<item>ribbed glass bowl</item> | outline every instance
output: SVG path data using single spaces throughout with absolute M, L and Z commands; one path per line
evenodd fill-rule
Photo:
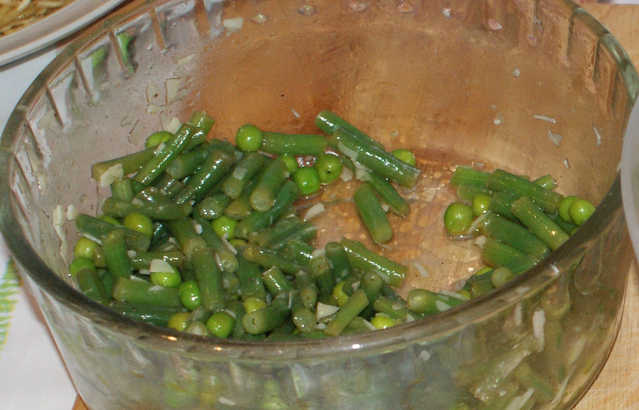
M 257 1 L 173 0 L 141 1 L 109 17 L 66 48 L 32 84 L 12 114 L 2 136 L 0 158 L 0 223 L 6 240 L 45 317 L 75 385 L 85 402 L 93 409 L 154 408 L 306 408 L 310 409 L 481 408 L 569 408 L 581 397 L 605 363 L 620 325 L 628 269 L 632 256 L 621 205 L 618 171 L 623 135 L 639 84 L 636 72 L 618 43 L 597 21 L 569 0 L 435 0 L 421 1 L 271 0 Z M 412 267 L 404 291 L 412 286 L 451 290 L 480 264 L 478 253 L 470 242 L 450 242 L 441 224 L 443 209 L 454 197 L 447 183 L 455 164 L 498 167 L 535 177 L 550 173 L 558 179 L 560 192 L 578 194 L 599 205 L 593 217 L 544 263 L 489 295 L 430 318 L 363 335 L 320 340 L 255 343 L 196 337 L 128 320 L 91 301 L 76 290 L 66 270 L 77 233 L 66 211 L 96 214 L 104 193 L 90 178 L 90 164 L 139 149 L 148 134 L 165 126 L 174 115 L 184 121 L 191 111 L 204 109 L 218 120 L 213 132 L 217 138 L 230 138 L 241 123 L 252 122 L 266 129 L 294 132 L 314 132 L 313 118 L 321 109 L 332 109 L 391 148 L 406 147 L 416 151 L 424 176 L 413 192 L 404 192 L 412 202 L 412 214 L 404 220 L 392 219 L 396 238 L 381 252 Z M 321 242 L 344 235 L 360 240 L 361 231 L 351 204 L 336 201 L 319 220 Z M 123 31 L 134 39 L 123 56 L 116 40 Z M 335 190 L 328 189 L 321 198 L 329 204 Z M 428 271 L 427 277 L 414 272 L 418 263 Z

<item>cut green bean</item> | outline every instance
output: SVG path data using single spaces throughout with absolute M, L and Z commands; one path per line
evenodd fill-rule
M 135 304 L 116 301 L 112 301 L 108 306 L 117 313 L 130 319 L 142 321 L 157 326 L 167 326 L 170 317 L 180 311 L 174 307 L 156 306 L 145 304 Z
M 118 200 L 126 202 L 130 202 L 135 195 L 131 184 L 131 180 L 127 178 L 122 179 L 115 180 L 111 185 L 111 189 L 112 197 Z
M 270 293 L 274 296 L 284 292 L 289 292 L 293 290 L 293 286 L 283 273 L 278 267 L 274 266 L 267 270 L 262 273 L 262 279 L 264 284 Z
M 325 254 L 328 259 L 335 278 L 339 282 L 351 274 L 351 266 L 346 252 L 341 244 L 337 242 L 330 242 L 325 245 Z
M 366 172 L 364 176 L 360 178 L 363 181 L 367 181 L 384 202 L 387 204 L 392 212 L 400 216 L 407 216 L 410 211 L 410 207 L 407 201 L 403 198 L 400 195 L 390 183 L 373 173 Z
M 291 260 L 300 265 L 304 267 L 308 267 L 312 260 L 314 248 L 310 245 L 300 240 L 295 239 L 287 242 L 285 246 L 278 251 L 281 255 L 287 259 Z
M 242 256 L 249 261 L 253 262 L 266 268 L 276 266 L 286 273 L 293 274 L 302 269 L 302 266 L 281 256 L 274 251 L 250 245 L 243 250 Z
M 248 239 L 250 233 L 258 231 L 271 225 L 279 218 L 298 197 L 298 190 L 296 184 L 288 179 L 284 184 L 279 191 L 272 206 L 268 210 L 260 212 L 254 212 L 246 218 L 239 222 L 235 230 L 236 237 Z
M 322 135 L 292 134 L 288 134 L 273 132 L 263 132 L 261 150 L 273 154 L 287 154 L 299 156 L 304 155 L 310 155 L 317 156 L 325 151 L 327 144 L 326 138 Z
M 178 180 L 194 173 L 197 168 L 206 160 L 210 153 L 209 149 L 206 147 L 198 147 L 192 150 L 181 154 L 173 159 L 166 169 L 166 174 Z
M 348 300 L 344 306 L 342 306 L 333 319 L 328 324 L 325 330 L 325 333 L 330 336 L 337 336 L 345 329 L 352 320 L 356 317 L 368 306 L 369 302 L 365 292 L 362 290 L 357 290 Z
M 198 249 L 207 247 L 206 241 L 196 233 L 193 220 L 189 218 L 181 219 L 167 222 L 167 226 L 172 234 L 177 240 L 181 247 L 188 261 L 191 261 L 194 252 Z
M 274 329 L 282 325 L 289 315 L 288 301 L 280 298 L 276 298 L 271 305 L 245 314 L 242 320 L 242 323 L 247 333 L 255 335 L 264 333 Z
M 207 193 L 216 183 L 220 181 L 230 168 L 234 162 L 234 158 L 230 156 L 226 153 L 220 150 L 213 150 L 202 165 L 200 170 L 190 179 L 184 188 L 179 192 L 175 198 L 176 203 L 180 205 L 192 199 L 197 201 L 204 197 Z
M 410 311 L 421 314 L 433 314 L 443 312 L 451 308 L 464 302 L 461 298 L 456 298 L 451 296 L 440 294 L 423 289 L 413 289 L 408 293 L 407 300 L 407 306 Z
M 551 175 L 547 174 L 536 179 L 533 182 L 538 185 L 545 189 L 550 190 L 554 190 L 557 186 L 557 184 L 555 180 Z
M 164 145 L 163 149 L 158 149 L 158 151 L 135 175 L 134 180 L 142 184 L 147 185 L 151 183 L 166 169 L 169 164 L 186 146 L 197 129 L 188 125 L 182 125 L 171 141 Z
M 269 210 L 274 204 L 277 193 L 289 174 L 285 163 L 279 158 L 277 158 L 268 164 L 260 176 L 257 184 L 251 193 L 249 200 L 253 209 L 262 212 Z
M 496 170 L 490 176 L 488 183 L 488 187 L 496 191 L 509 191 L 521 197 L 528 197 L 534 201 L 539 206 L 547 212 L 554 213 L 557 209 L 562 199 L 561 195 L 553 191 L 548 190 L 526 179 L 502 170 Z
M 375 311 L 385 314 L 394 319 L 402 321 L 406 320 L 408 313 L 408 309 L 405 303 L 401 303 L 393 300 L 383 296 L 379 296 L 381 297 L 377 297 L 373 303 L 373 307 Z
M 357 190 L 354 196 L 354 200 L 360 217 L 372 238 L 377 243 L 387 243 L 392 239 L 393 233 L 392 229 L 384 211 L 379 201 L 376 196 L 372 187 L 369 183 L 363 183 Z
M 352 134 L 356 138 L 362 141 L 362 143 L 370 144 L 384 150 L 383 145 L 366 134 L 333 112 L 324 110 L 320 112 L 316 117 L 315 122 L 318 128 L 319 128 L 328 135 L 331 135 L 335 133 L 339 130 L 344 130 Z
M 256 263 L 250 262 L 241 256 L 238 256 L 239 267 L 237 272 L 240 284 L 240 293 L 243 299 L 250 297 L 255 297 L 260 299 L 264 299 L 266 295 L 266 292 L 259 267 Z
M 486 238 L 481 251 L 482 260 L 488 265 L 495 267 L 505 267 L 512 271 L 515 274 L 519 274 L 528 270 L 536 265 L 537 261 L 533 258 L 516 249 L 490 238 Z
M 253 210 L 250 204 L 250 196 L 254 188 L 259 181 L 257 178 L 254 178 L 245 185 L 243 190 L 240 196 L 230 202 L 227 206 L 224 211 L 224 215 L 225 215 L 232 219 L 239 220 L 243 219 L 249 216 L 253 211 Z
M 468 203 L 472 202 L 473 198 L 478 195 L 483 195 L 492 196 L 493 192 L 489 189 L 481 186 L 465 185 L 462 184 L 457 186 L 456 192 L 458 198 Z
M 540 239 L 550 247 L 550 249 L 555 250 L 561 246 L 565 241 L 569 239 L 569 235 L 566 233 L 537 207 L 528 197 L 521 197 L 513 203 L 511 209 L 514 215 Z
M 512 204 L 518 197 L 517 195 L 511 192 L 496 192 L 492 194 L 488 209 L 506 218 L 513 220 L 517 219 L 514 215 L 511 210 Z
M 325 298 L 330 296 L 336 283 L 335 279 L 331 270 L 328 258 L 322 255 L 317 255 L 311 258 L 310 268 L 311 274 L 317 285 L 320 297 Z
M 477 170 L 473 168 L 464 166 L 458 166 L 453 173 L 450 183 L 455 186 L 473 186 L 482 190 L 489 190 L 488 183 L 490 177 L 489 173 Z
M 186 216 L 188 209 L 183 206 L 180 206 L 174 203 L 167 203 L 158 205 L 154 204 L 144 203 L 137 201 L 128 202 L 111 197 L 105 200 L 102 207 L 102 211 L 107 215 L 118 218 L 122 218 L 132 213 L 138 213 L 159 220 L 169 220 L 182 218 Z
M 91 170 L 93 179 L 105 186 L 103 182 L 107 180 L 108 175 L 121 170 L 120 178 L 135 172 L 154 157 L 155 148 L 147 148 L 147 149 L 113 159 L 96 163 L 92 166 Z
M 213 252 L 208 248 L 196 248 L 192 254 L 191 259 L 199 289 L 201 294 L 202 306 L 207 309 L 213 311 L 220 309 L 224 304 L 224 293 L 221 273 L 218 269 Z
M 80 290 L 89 298 L 97 302 L 105 304 L 110 299 L 104 287 L 103 283 L 95 269 L 87 268 L 83 268 L 78 271 L 75 276 Z
M 238 261 L 233 251 L 229 247 L 215 232 L 209 223 L 205 220 L 196 216 L 194 220 L 198 223 L 201 230 L 200 236 L 205 241 L 207 246 L 216 252 L 216 259 L 219 263 L 220 269 L 226 272 L 236 272 L 239 266 Z
M 177 288 L 169 288 L 155 285 L 142 279 L 118 277 L 113 290 L 113 297 L 120 302 L 125 302 L 137 305 L 148 305 L 160 307 L 174 308 L 178 308 L 182 307 Z
M 220 193 L 216 193 L 202 199 L 195 207 L 195 213 L 201 217 L 207 220 L 211 220 L 216 219 L 222 216 L 226 207 L 228 206 L 231 201 L 229 197 L 224 194 Z
M 227 196 L 233 199 L 235 199 L 239 197 L 248 181 L 252 179 L 262 168 L 264 164 L 264 156 L 258 153 L 249 153 L 240 161 L 237 164 L 233 170 L 225 179 L 222 183 L 222 189 Z
M 76 218 L 76 226 L 79 231 L 88 234 L 95 238 L 102 238 L 110 232 L 114 230 L 120 229 L 124 230 L 126 243 L 128 247 L 136 251 L 145 251 L 149 248 L 150 242 L 150 238 L 147 236 L 136 231 L 117 226 L 94 217 L 84 214 L 79 214 Z
M 251 232 L 248 239 L 259 246 L 276 249 L 283 247 L 288 240 L 295 239 L 299 239 L 304 241 L 308 241 L 315 237 L 317 229 L 313 224 L 303 222 L 296 216 L 280 218 L 272 227 L 264 229 L 259 232 Z
M 539 261 L 546 257 L 551 252 L 545 243 L 527 229 L 496 214 L 491 213 L 484 216 L 480 225 L 481 232 L 485 235 L 504 243 L 524 253 Z
M 341 243 L 347 254 L 352 267 L 359 269 L 365 272 L 374 272 L 381 276 L 385 283 L 397 287 L 401 285 L 406 275 L 407 270 L 406 266 L 399 264 L 371 251 L 359 242 L 343 238 Z
M 206 134 L 208 134 L 215 123 L 215 120 L 204 111 L 197 111 L 193 112 L 188 122 L 187 123 L 202 130 Z
M 132 272 L 132 268 L 130 260 L 127 253 L 125 238 L 125 232 L 122 230 L 113 230 L 104 237 L 103 244 L 103 248 L 107 267 L 111 273 L 119 277 L 129 278 Z

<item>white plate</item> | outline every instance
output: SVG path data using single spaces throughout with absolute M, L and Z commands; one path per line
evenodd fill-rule
M 0 66 L 7 64 L 36 51 L 55 42 L 87 25 L 99 17 L 111 10 L 125 0 L 76 0 L 50 15 L 16 32 L 0 37 Z

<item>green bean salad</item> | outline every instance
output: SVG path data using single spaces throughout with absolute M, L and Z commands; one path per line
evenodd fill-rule
M 568 239 L 594 212 L 594 206 L 585 199 L 557 194 L 555 181 L 549 174 L 534 180 L 499 169 L 491 172 L 458 166 L 450 178 L 459 198 L 444 211 L 444 226 L 452 240 L 475 239 L 484 264 L 455 292 L 435 292 L 425 289 L 411 289 L 403 299 L 397 291 L 407 275 L 407 266 L 387 258 L 358 241 L 346 238 L 316 248 L 317 229 L 297 208 L 299 198 L 312 197 L 325 185 L 338 183 L 343 172 L 352 172 L 360 182 L 352 198 L 360 219 L 373 242 L 382 246 L 394 236 L 387 212 L 403 217 L 410 213 L 410 205 L 396 187 L 414 187 L 421 173 L 413 152 L 404 148 L 388 152 L 384 146 L 334 113 L 323 110 L 315 119 L 319 134 L 289 134 L 265 131 L 252 124 L 240 126 L 234 143 L 208 138 L 215 121 L 205 112 L 196 112 L 175 133 L 160 131 L 148 136 L 144 150 L 92 165 L 92 177 L 103 186 L 110 186 L 111 196 L 102 203 L 100 216 L 78 215 L 75 222 L 80 235 L 68 270 L 83 293 L 126 317 L 196 335 L 259 341 L 273 341 L 328 337 L 383 329 L 439 313 L 505 285 L 508 281 L 539 263 Z

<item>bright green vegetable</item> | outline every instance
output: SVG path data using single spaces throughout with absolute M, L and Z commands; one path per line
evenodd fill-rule
M 570 209 L 570 215 L 572 220 L 575 224 L 579 226 L 586 222 L 595 211 L 595 207 L 588 201 L 584 199 L 578 198 L 571 204 Z
M 576 196 L 565 196 L 561 201 L 559 205 L 558 211 L 559 215 L 564 221 L 570 223 L 574 223 L 570 214 L 570 208 L 577 198 Z
M 182 304 L 188 309 L 192 311 L 199 307 L 201 304 L 201 296 L 199 288 L 196 281 L 189 280 L 181 283 L 178 291 L 180 300 Z
M 365 292 L 362 290 L 357 290 L 340 309 L 332 320 L 328 324 L 325 330 L 325 333 L 330 336 L 337 336 L 345 329 L 352 320 L 356 317 L 368 306 L 369 302 Z
M 145 148 L 153 148 L 159 146 L 160 144 L 168 142 L 170 139 L 175 138 L 173 134 L 167 131 L 159 131 L 153 133 L 146 138 L 145 143 Z
M 315 165 L 317 170 L 320 182 L 326 184 L 332 183 L 334 181 L 339 177 L 342 171 L 342 162 L 338 156 L 324 153 L 320 153 L 317 158 Z
M 473 210 L 469 205 L 457 202 L 448 206 L 444 214 L 444 225 L 449 234 L 454 235 L 460 235 L 466 233 L 471 226 L 473 219 Z
M 123 225 L 127 228 L 141 233 L 150 237 L 153 233 L 153 223 L 149 217 L 145 215 L 136 212 L 132 212 L 125 216 L 123 221 Z
M 378 176 L 373 173 L 364 173 L 360 179 L 369 183 L 384 202 L 388 204 L 392 212 L 400 216 L 407 216 L 410 211 L 410 207 L 407 201 L 400 196 L 391 183 Z
M 299 166 L 295 156 L 294 156 L 290 154 L 284 154 L 280 155 L 281 160 L 285 163 L 288 170 L 290 174 L 294 173 L 298 170 Z
M 491 198 L 489 195 L 483 194 L 476 194 L 472 199 L 472 207 L 474 216 L 479 216 L 487 212 L 488 212 L 490 206 Z
M 251 124 L 245 124 L 238 129 L 236 136 L 236 144 L 239 149 L 246 152 L 251 152 L 256 151 L 260 148 L 262 144 L 263 134 L 261 130 L 255 126 Z
M 273 154 L 306 155 L 312 155 L 316 156 L 324 152 L 327 144 L 326 138 L 322 135 L 291 134 L 287 134 L 272 132 L 263 132 L 262 137 L 261 150 Z
M 118 277 L 113 290 L 113 298 L 121 302 L 125 302 L 137 305 L 148 305 L 160 307 L 175 308 L 180 308 L 181 306 L 178 289 L 158 286 L 144 280 L 135 278 L 130 279 L 122 277 Z
M 104 237 L 103 246 L 104 254 L 107 268 L 113 275 L 125 278 L 129 278 L 132 272 L 131 262 L 128 255 L 124 236 L 125 234 L 123 230 L 113 230 Z
M 298 169 L 293 176 L 293 178 L 298 187 L 299 190 L 302 195 L 310 195 L 320 190 L 320 177 L 316 168 L 314 167 L 304 167 Z
M 93 261 L 96 250 L 100 245 L 94 241 L 87 238 L 81 237 L 76 243 L 74 247 L 74 258 L 84 258 L 89 259 Z
M 380 276 L 386 284 L 397 287 L 401 285 L 405 277 L 407 271 L 406 267 L 371 251 L 359 242 L 343 238 L 341 243 L 347 255 L 352 267 L 359 269 L 365 272 L 374 272 Z
M 233 238 L 235 234 L 235 229 L 237 225 L 237 221 L 236 221 L 223 215 L 218 218 L 213 220 L 211 224 L 215 232 L 219 237 L 224 238 L 228 240 Z
M 235 159 L 222 150 L 213 150 L 202 164 L 200 170 L 191 178 L 183 189 L 179 192 L 175 198 L 176 203 L 179 205 L 183 204 L 192 199 L 197 201 L 204 197 L 212 187 L 224 177 L 232 165 Z
M 277 158 L 268 164 L 260 176 L 257 184 L 251 193 L 249 198 L 251 206 L 256 210 L 261 212 L 266 211 L 272 207 L 275 201 L 276 194 L 288 176 L 288 171 L 285 163 L 279 158 Z
M 416 166 L 416 158 L 413 152 L 409 150 L 405 149 L 397 149 L 393 151 L 392 150 L 392 154 L 399 159 L 404 162 L 412 166 Z
M 540 239 L 548 245 L 553 251 L 560 247 L 570 236 L 566 233 L 537 207 L 528 197 L 521 197 L 513 203 L 511 209 L 514 215 Z
M 383 209 L 373 190 L 372 186 L 368 183 L 364 183 L 359 187 L 355 193 L 354 198 L 358 213 L 364 225 L 367 229 L 373 240 L 377 243 L 387 243 L 393 238 L 393 232 L 389 222 Z
M 230 335 L 234 328 L 235 320 L 228 314 L 224 312 L 216 312 L 211 315 L 207 321 L 206 326 L 209 332 L 213 335 L 220 338 L 226 338 Z
M 167 327 L 174 329 L 180 332 L 182 332 L 186 330 L 190 323 L 190 313 L 186 312 L 179 312 L 172 315 L 168 320 Z
M 224 194 L 220 193 L 216 193 L 206 197 L 197 204 L 195 208 L 195 214 L 207 220 L 212 220 L 221 217 L 224 213 L 225 208 L 228 206 L 231 201 L 229 197 Z
M 75 257 L 72 261 L 69 266 L 69 273 L 75 277 L 80 270 L 84 269 L 95 270 L 96 268 L 92 258 L 89 258 L 81 256 L 79 257 Z
M 227 196 L 233 199 L 235 199 L 239 197 L 247 183 L 261 170 L 264 164 L 264 156 L 257 153 L 249 153 L 238 162 L 231 173 L 226 177 L 222 183 L 222 189 Z

